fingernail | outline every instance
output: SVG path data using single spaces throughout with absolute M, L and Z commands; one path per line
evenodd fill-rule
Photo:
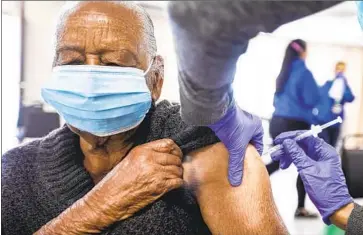
M 236 187 L 241 185 L 242 180 L 240 181 L 230 181 L 231 186 Z
M 273 161 L 278 161 L 279 159 L 279 155 L 274 153 L 273 152 L 270 156 Z
M 232 175 L 230 173 L 229 177 L 229 181 L 231 185 L 231 186 L 235 187 L 241 185 L 242 179 L 242 173 L 240 174 L 239 173 Z
M 287 139 L 283 141 L 283 144 L 290 146 L 293 144 L 293 140 L 289 139 Z

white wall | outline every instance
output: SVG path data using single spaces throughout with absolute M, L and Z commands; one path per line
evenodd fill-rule
M 355 1 L 346 1 L 326 10 L 304 18 L 282 26 L 275 31 L 273 34 L 284 37 L 294 37 L 303 38 L 309 41 L 324 43 L 326 42 L 343 45 L 348 45 L 363 46 L 363 34 L 358 21 L 357 12 L 357 7 Z
M 25 22 L 26 20 L 25 29 L 25 51 L 24 78 L 25 82 L 24 103 L 29 104 L 42 100 L 40 94 L 40 89 L 44 81 L 45 81 L 50 77 L 52 65 L 53 57 L 52 43 L 55 26 L 55 20 L 60 9 L 63 4 L 63 1 L 25 1 Z
M 21 63 L 20 65 L 21 51 L 20 52 L 21 44 L 21 21 L 19 15 L 12 15 L 4 14 L 2 17 L 3 28 L 2 29 L 2 56 L 4 59 L 2 62 L 2 80 L 1 95 L 4 99 L 2 103 L 2 110 L 4 111 L 1 115 L 2 133 L 4 138 L 0 137 L 2 146 L 1 150 L 2 154 L 17 145 L 16 132 L 18 118 L 20 94 L 19 89 L 20 75 Z

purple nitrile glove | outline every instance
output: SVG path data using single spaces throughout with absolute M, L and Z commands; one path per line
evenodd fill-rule
M 283 152 L 278 155 L 274 155 L 275 160 L 291 160 L 297 168 L 305 187 L 305 189 L 312 201 L 319 211 L 323 218 L 323 220 L 327 225 L 331 224 L 329 217 L 342 207 L 354 201 L 353 200 L 348 191 L 344 175 L 342 171 L 340 159 L 339 155 L 333 147 L 323 141 L 322 139 L 311 136 L 297 142 L 291 139 L 293 132 L 290 132 L 288 136 L 286 133 L 284 138 L 279 135 L 274 142 L 282 143 L 283 147 Z
M 274 161 L 279 161 L 280 170 L 281 169 L 286 169 L 291 165 L 292 161 L 293 160 L 289 157 L 280 158 L 281 155 L 285 153 L 284 152 L 283 148 L 276 151 L 271 154 L 271 159 Z M 276 137 L 277 138 L 273 141 L 274 145 L 277 145 L 282 144 L 283 140 L 288 139 L 293 139 L 306 131 L 306 130 L 297 131 L 291 131 L 282 133 Z
M 245 152 L 248 144 L 250 143 L 255 146 L 260 155 L 262 154 L 263 148 L 263 132 L 262 123 L 260 119 L 240 109 L 237 105 L 233 105 L 219 121 L 208 126 L 214 131 L 216 135 L 224 144 L 228 150 L 229 154 L 229 158 L 228 177 L 229 181 L 232 186 L 239 186 L 242 182 L 243 171 Z

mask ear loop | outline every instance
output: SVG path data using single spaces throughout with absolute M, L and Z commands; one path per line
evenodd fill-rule
M 152 59 L 150 64 L 146 71 L 144 72 L 143 76 L 146 76 L 148 73 L 150 71 L 155 59 L 155 57 L 152 58 L 154 59 Z

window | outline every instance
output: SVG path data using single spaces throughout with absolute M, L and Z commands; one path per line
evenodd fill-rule
M 21 8 L 20 2 L 3 2 L 2 17 L 2 86 L 1 90 L 2 106 L 2 138 L 2 154 L 11 148 L 15 147 L 17 145 L 16 132 L 19 108 L 20 94 L 20 87 L 19 87 L 21 72 L 21 16 L 20 12 Z

